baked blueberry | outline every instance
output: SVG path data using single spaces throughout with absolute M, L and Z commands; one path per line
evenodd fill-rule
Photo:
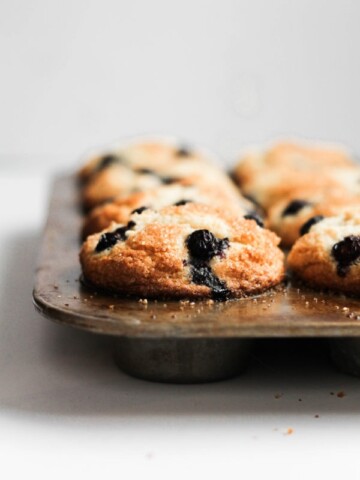
M 151 175 L 156 175 L 156 174 L 153 170 L 145 168 L 138 168 L 140 169 L 136 169 L 136 172 L 140 174 Z
M 229 296 L 230 293 L 226 286 L 225 282 L 220 280 L 213 272 L 208 262 L 215 256 L 224 254 L 224 250 L 229 247 L 229 241 L 227 238 L 221 239 L 216 238 L 209 230 L 204 229 L 202 230 L 197 230 L 188 236 L 186 243 L 190 253 L 191 275 L 192 282 L 198 285 L 203 285 L 208 287 L 211 289 L 213 298 L 219 300 L 226 300 Z
M 192 200 L 190 200 L 184 199 L 179 201 L 175 203 L 174 202 L 174 206 L 180 206 L 185 205 L 189 203 L 192 203 Z
M 337 264 L 337 272 L 339 276 L 344 277 L 347 273 L 351 265 L 360 259 L 360 236 L 351 235 L 346 237 L 342 240 L 334 245 L 333 246 L 331 252 Z
M 179 180 L 178 178 L 172 177 L 161 177 L 161 180 L 163 184 L 167 185 L 178 182 Z
M 95 251 L 98 253 L 103 251 L 113 246 L 117 243 L 119 239 L 117 234 L 115 233 L 117 232 L 106 232 L 101 236 L 97 245 L 96 246 Z
M 221 254 L 225 249 L 229 247 L 229 240 L 226 238 L 222 239 L 218 239 L 208 230 L 204 229 L 202 230 L 197 230 L 191 233 L 188 237 L 186 241 L 187 246 L 189 250 L 191 257 L 201 260 L 209 260 L 215 256 Z
M 134 221 L 129 221 L 127 225 L 119 228 L 115 231 L 118 235 L 120 240 L 124 241 L 125 240 L 127 231 L 132 229 L 136 224 Z
M 192 282 L 198 285 L 205 285 L 211 289 L 213 298 L 217 300 L 227 300 L 230 296 L 230 292 L 227 288 L 225 282 L 220 280 L 213 272 L 210 266 L 205 263 L 196 263 L 196 262 L 191 265 L 191 274 Z
M 126 235 L 127 231 L 131 229 L 136 225 L 134 221 L 129 221 L 127 225 L 119 228 L 114 231 L 102 234 L 97 245 L 96 246 L 95 251 L 98 253 L 112 247 L 119 241 L 123 241 L 126 239 Z
M 121 158 L 117 155 L 112 154 L 108 154 L 108 155 L 103 156 L 99 162 L 96 169 L 96 172 L 99 172 L 111 166 L 112 165 L 121 163 Z
M 300 235 L 302 236 L 308 233 L 313 225 L 317 224 L 318 223 L 324 219 L 324 216 L 322 215 L 316 215 L 307 220 L 301 227 L 300 230 Z
M 144 206 L 140 206 L 142 207 L 137 208 L 133 210 L 132 210 L 131 214 L 138 213 L 136 214 L 140 214 L 149 208 L 150 207 Z
M 186 157 L 191 155 L 192 154 L 191 150 L 187 147 L 186 146 L 182 146 L 176 151 L 176 155 L 182 157 Z
M 284 210 L 282 213 L 282 216 L 293 215 L 297 214 L 300 210 L 306 206 L 312 205 L 309 201 L 305 200 L 295 199 L 296 200 L 292 200 Z
M 257 224 L 259 226 L 263 228 L 264 226 L 264 224 L 261 218 L 258 214 L 254 212 L 255 213 L 250 213 L 245 215 L 244 217 L 245 219 L 249 219 L 254 220 Z

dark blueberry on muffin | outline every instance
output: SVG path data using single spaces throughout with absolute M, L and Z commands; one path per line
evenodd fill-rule
M 161 177 L 161 180 L 163 184 L 167 185 L 175 183 L 179 181 L 179 179 L 174 177 Z
M 96 169 L 96 172 L 99 172 L 111 166 L 112 165 L 121 163 L 122 161 L 120 157 L 116 155 L 112 154 L 108 154 L 108 155 L 103 156 L 99 162 Z
M 103 251 L 114 246 L 118 241 L 123 241 L 126 239 L 126 235 L 127 231 L 132 229 L 136 225 L 134 221 L 130 221 L 127 225 L 119 228 L 112 232 L 107 232 L 101 235 L 100 239 L 96 247 L 95 246 L 95 251 L 98 253 Z
M 136 169 L 136 173 L 147 175 L 156 175 L 156 174 L 153 170 L 145 168 L 138 168 L 140 169 Z
M 312 205 L 311 204 L 311 203 L 305 200 L 304 200 L 294 199 L 296 200 L 292 200 L 284 210 L 282 213 L 282 216 L 294 215 L 296 214 L 302 209 L 306 206 Z
M 224 300 L 229 299 L 230 293 L 226 286 L 226 283 L 220 280 L 213 272 L 209 265 L 200 263 L 198 264 L 194 263 L 191 267 L 192 282 L 199 285 L 204 285 L 208 287 L 212 290 L 212 295 L 214 299 L 219 300 Z
M 263 220 L 261 218 L 257 213 L 250 213 L 244 216 L 245 220 L 246 219 L 254 220 L 257 224 L 259 226 L 263 228 L 264 226 Z
M 134 209 L 131 213 L 131 214 L 138 213 L 136 214 L 141 214 L 141 213 L 149 208 L 150 207 L 145 206 L 141 206 L 141 207 Z
M 184 199 L 179 201 L 175 203 L 174 202 L 174 206 L 181 206 L 185 205 L 189 203 L 192 203 L 192 200 L 190 200 Z
M 203 260 L 209 260 L 216 255 L 220 255 L 225 249 L 229 247 L 229 240 L 226 238 L 222 239 L 218 239 L 208 230 L 205 229 L 201 230 L 197 230 L 191 233 L 188 237 L 186 241 L 187 246 L 189 250 L 191 256 L 196 259 Z
M 113 246 L 117 243 L 119 239 L 115 232 L 107 232 L 102 235 L 95 249 L 96 252 L 101 252 Z
M 324 219 L 324 216 L 322 215 L 317 215 L 312 217 L 305 222 L 300 229 L 300 235 L 302 236 L 308 233 L 313 225 L 314 225 L 318 223 Z
M 180 157 L 186 157 L 191 155 L 191 151 L 188 147 L 184 146 L 182 146 L 176 151 L 176 155 Z
M 347 273 L 351 265 L 360 259 L 360 236 L 350 235 L 334 245 L 331 252 L 333 257 L 337 264 L 337 271 L 338 275 L 344 277 Z

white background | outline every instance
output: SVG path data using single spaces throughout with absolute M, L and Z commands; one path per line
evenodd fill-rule
M 51 163 L 73 162 L 84 149 L 124 136 L 147 132 L 165 132 L 202 143 L 214 149 L 230 162 L 242 145 L 271 139 L 274 135 L 291 134 L 344 142 L 359 152 L 358 118 L 360 107 L 359 3 L 355 0 L 110 0 L 0 0 L 0 154 Z
M 244 376 L 221 383 L 198 386 L 173 386 L 147 383 L 127 377 L 116 369 L 111 358 L 112 346 L 108 340 L 55 325 L 36 315 L 30 302 L 33 276 L 52 172 L 73 167 L 84 149 L 124 136 L 148 132 L 170 133 L 212 147 L 229 165 L 243 145 L 269 140 L 273 135 L 291 134 L 344 142 L 356 151 L 360 151 L 358 128 L 360 69 L 359 43 L 360 39 L 359 3 L 355 1 L 289 1 L 169 0 L 95 1 L 0 0 L 0 197 L 2 224 L 0 239 L 0 477 L 7 478 L 182 478 L 276 478 L 360 478 L 360 397 L 359 380 L 336 372 L 322 356 L 318 359 L 306 348 L 296 348 L 290 359 L 284 351 L 278 360 L 256 361 Z M 329 393 L 346 391 L 344 399 Z

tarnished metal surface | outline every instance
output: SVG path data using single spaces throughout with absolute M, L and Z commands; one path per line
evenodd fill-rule
M 178 383 L 199 383 L 216 381 L 239 375 L 246 367 L 252 340 L 245 339 L 189 338 L 163 338 L 159 339 L 147 338 L 134 338 L 120 337 L 117 344 L 116 359 L 121 369 L 136 377 L 152 381 Z
M 205 301 L 188 303 L 176 301 L 148 301 L 147 305 L 135 299 L 127 299 L 94 291 L 83 286 L 80 280 L 81 271 L 78 259 L 80 226 L 82 221 L 82 215 L 78 206 L 77 187 L 73 177 L 62 177 L 55 182 L 51 201 L 48 221 L 44 234 L 36 276 L 34 292 L 34 302 L 40 313 L 54 320 L 94 332 L 119 336 L 150 338 L 196 338 L 277 337 L 310 336 L 360 336 L 360 300 L 336 296 L 299 288 L 289 285 L 253 299 L 246 299 L 210 304 Z

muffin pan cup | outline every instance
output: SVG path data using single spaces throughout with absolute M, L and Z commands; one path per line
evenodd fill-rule
M 220 380 L 237 375 L 244 369 L 256 338 L 329 337 L 331 356 L 335 364 L 344 371 L 360 376 L 360 300 L 339 295 L 318 292 L 288 282 L 259 296 L 223 302 L 205 300 L 197 301 L 159 300 L 128 298 L 103 292 L 86 285 L 81 280 L 81 270 L 78 257 L 83 216 L 79 203 L 77 181 L 72 175 L 57 178 L 53 187 L 48 219 L 44 233 L 35 279 L 33 298 L 36 309 L 45 317 L 60 323 L 92 332 L 115 337 L 115 359 L 121 369 L 133 376 L 153 381 L 180 383 L 196 383 Z

